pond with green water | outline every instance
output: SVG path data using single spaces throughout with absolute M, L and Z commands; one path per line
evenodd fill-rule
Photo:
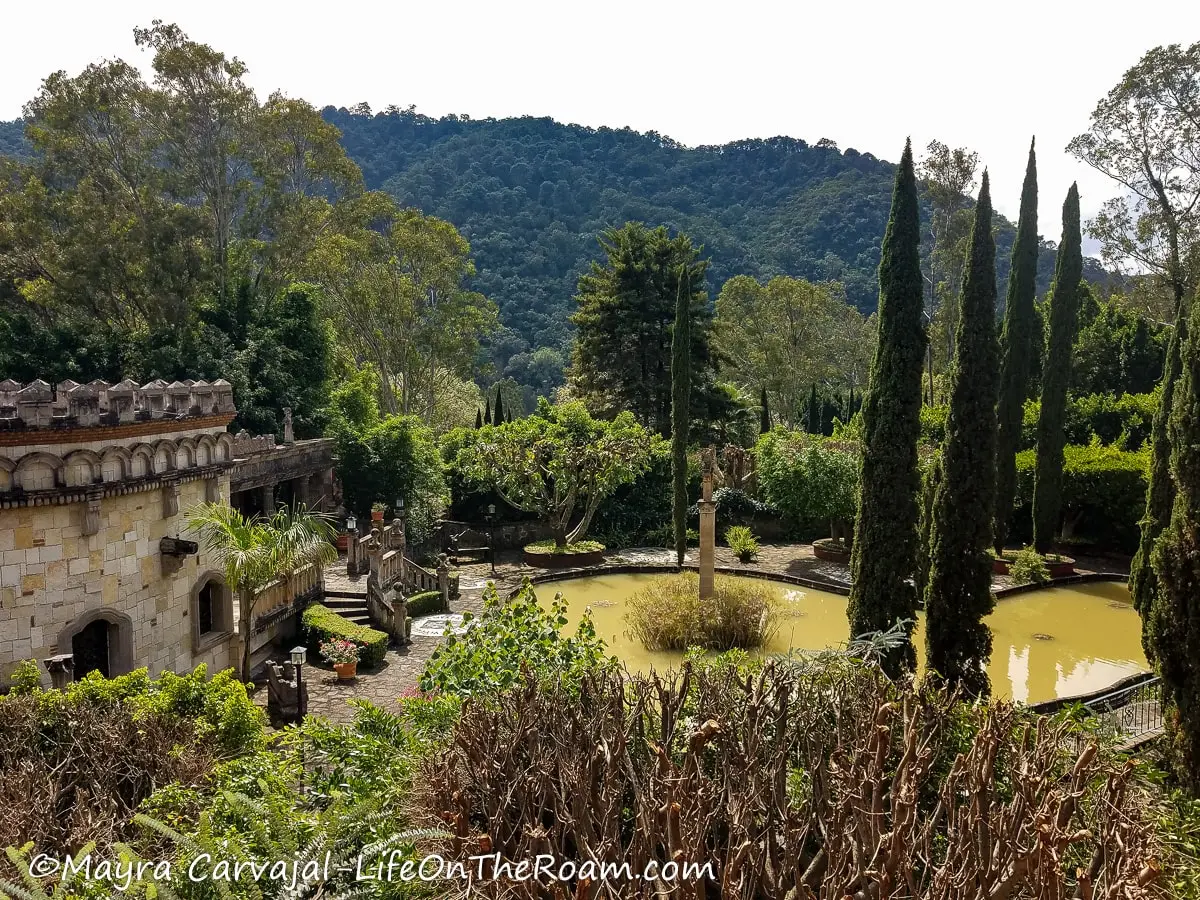
M 1127 586 L 1114 582 L 1097 582 L 1066 587 L 1055 587 L 1000 599 L 987 622 L 993 632 L 993 649 L 989 670 L 994 696 L 1032 703 L 1100 690 L 1122 678 L 1149 669 L 1140 642 L 1140 620 L 1130 604 Z M 624 609 L 627 599 L 658 575 L 649 574 L 614 574 L 574 579 L 567 579 L 536 585 L 540 600 L 547 605 L 557 590 L 562 593 L 575 619 L 589 606 L 599 635 L 607 642 L 610 651 L 636 672 L 670 667 L 678 663 L 681 653 L 649 651 L 625 633 Z M 771 581 L 780 592 L 786 612 L 777 633 L 762 652 L 781 653 L 794 649 L 814 651 L 843 644 L 848 637 L 845 596 Z M 923 656 L 922 614 L 918 614 L 916 641 L 919 656 Z

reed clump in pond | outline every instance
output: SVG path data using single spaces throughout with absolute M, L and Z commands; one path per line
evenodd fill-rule
M 629 636 L 642 642 L 649 650 L 684 650 L 692 646 L 713 650 L 752 649 L 762 647 L 777 631 L 782 613 L 782 601 L 778 589 L 766 582 L 759 583 L 717 575 L 712 599 L 701 601 L 699 591 L 699 576 L 693 573 L 679 573 L 657 578 L 627 601 L 625 619 Z

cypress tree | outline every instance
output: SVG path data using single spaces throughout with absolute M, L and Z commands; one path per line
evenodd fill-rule
M 764 385 L 761 389 L 760 404 L 760 433 L 768 433 L 771 429 L 771 421 L 767 393 Z
M 811 434 L 819 434 L 821 429 L 820 426 L 820 416 L 818 404 L 817 392 L 815 383 L 812 384 L 806 417 L 807 431 Z
M 505 420 L 504 416 L 502 396 L 500 385 L 497 383 L 497 390 L 496 403 L 493 409 L 493 421 L 497 424 L 504 424 Z
M 1169 476 L 1173 479 L 1175 495 L 1169 520 L 1155 543 L 1152 558 L 1156 588 L 1145 616 L 1144 638 L 1163 680 L 1165 698 L 1174 715 L 1165 716 L 1171 738 L 1168 743 L 1179 775 L 1195 797 L 1200 795 L 1200 669 L 1195 662 L 1200 658 L 1200 302 L 1192 303 L 1191 320 L 1180 339 L 1179 364 L 1167 426 L 1170 453 Z M 1182 325 L 1182 312 L 1176 319 Z
M 971 696 L 985 696 L 990 688 L 985 666 L 991 653 L 992 635 L 983 620 L 995 607 L 991 589 L 992 514 L 995 492 L 996 405 L 998 357 L 995 329 L 995 245 L 991 230 L 992 214 L 988 173 L 985 169 L 976 207 L 961 295 L 950 391 L 950 405 L 942 457 L 942 477 L 935 492 L 930 540 L 925 634 L 929 669 Z
M 490 396 L 485 401 L 485 411 L 484 418 L 485 424 L 492 424 L 493 422 L 490 401 Z
M 1035 339 L 1040 331 L 1034 301 L 1036 290 L 1036 272 L 1039 247 L 1037 229 L 1037 186 L 1035 150 L 1032 141 L 1021 195 L 1018 227 L 1011 253 L 1011 262 L 1001 343 L 1001 365 L 997 420 L 995 512 L 993 526 L 994 548 L 999 553 L 1004 549 L 1017 483 L 1016 454 L 1020 446 L 1025 401 L 1029 395 Z
M 477 407 L 477 413 L 475 423 L 475 429 L 481 429 L 483 422 L 482 413 Z
M 511 407 L 506 409 L 506 420 L 509 424 L 513 421 L 513 417 Z
M 1149 660 L 1154 661 L 1156 652 L 1148 627 L 1147 616 L 1158 591 L 1158 584 L 1152 564 L 1152 553 L 1156 542 L 1170 520 L 1175 497 L 1175 486 L 1170 473 L 1171 450 L 1169 423 L 1181 368 L 1182 345 L 1187 341 L 1187 306 L 1182 304 L 1177 310 L 1175 326 L 1169 340 L 1161 383 L 1160 404 L 1156 411 L 1151 434 L 1151 460 L 1145 510 L 1141 524 L 1139 547 L 1131 563 L 1129 586 L 1133 603 L 1143 619 L 1143 645 Z
M 916 570 L 921 481 L 918 465 L 922 373 L 927 338 L 923 325 L 923 285 L 919 254 L 920 229 L 918 197 L 910 140 L 897 169 L 890 216 L 883 241 L 879 271 L 878 338 L 863 408 L 863 458 L 861 468 L 859 508 L 851 561 L 852 585 L 847 612 L 852 636 L 889 629 L 899 620 L 915 620 L 917 598 L 911 580 Z M 883 660 L 885 670 L 893 674 L 915 666 L 915 651 L 910 641 Z
M 1042 377 L 1042 397 L 1038 423 L 1033 512 L 1034 545 L 1040 554 L 1048 551 L 1056 533 L 1061 512 L 1065 433 L 1064 425 L 1074 339 L 1077 325 L 1082 263 L 1079 198 L 1077 186 L 1072 184 L 1063 207 L 1063 236 L 1057 254 L 1055 275 L 1050 302 L 1047 354 Z
M 690 273 L 686 266 L 682 268 L 679 284 L 672 338 L 671 378 L 672 382 L 671 436 L 673 493 L 673 523 L 675 546 L 678 563 L 682 565 L 687 547 L 687 453 L 690 421 L 691 341 L 691 300 Z

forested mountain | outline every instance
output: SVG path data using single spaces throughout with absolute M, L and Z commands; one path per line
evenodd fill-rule
M 342 131 L 346 152 L 362 169 L 367 186 L 387 190 L 400 202 L 453 222 L 469 240 L 478 271 L 474 287 L 498 304 L 504 330 L 491 341 L 500 371 L 511 354 L 544 346 L 567 350 L 577 278 L 600 252 L 596 237 L 604 228 L 636 220 L 688 233 L 712 261 L 707 274 L 711 296 L 734 274 L 768 277 L 779 273 L 844 282 L 848 299 L 866 313 L 875 308 L 877 268 L 895 166 L 868 153 L 784 137 L 689 148 L 657 133 L 561 124 L 548 118 L 472 119 L 454 116 L 435 119 L 404 109 L 372 114 L 367 110 L 326 107 L 321 114 Z M 1000 296 L 1004 294 L 1013 225 L 997 216 L 997 256 Z M 0 153 L 19 156 L 25 148 L 19 123 L 0 123 Z M 1039 294 L 1048 288 L 1053 266 L 1053 245 L 1047 243 L 1039 261 Z
M 361 109 L 325 109 L 322 115 L 342 130 L 345 148 L 362 169 L 369 186 L 385 188 L 401 202 L 450 220 L 469 238 L 478 269 L 477 287 L 499 304 L 502 322 L 517 333 L 498 347 L 500 359 L 520 347 L 516 337 L 532 346 L 566 344 L 577 276 L 600 251 L 595 236 L 606 227 L 634 219 L 687 232 L 712 260 L 707 277 L 713 294 L 734 274 L 765 276 L 783 273 L 845 282 L 849 299 L 866 312 L 876 304 L 876 268 L 890 200 L 894 165 L 866 153 L 783 137 L 688 149 L 662 135 L 607 128 L 592 129 L 541 118 L 471 120 L 453 116 L 437 119 L 395 109 L 372 115 Z M 1002 297 L 1014 226 L 998 216 L 996 232 Z M 1053 246 L 1047 245 L 1039 264 L 1039 292 L 1048 288 L 1053 266 Z

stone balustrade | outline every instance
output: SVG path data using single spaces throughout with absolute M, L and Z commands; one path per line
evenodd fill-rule
M 233 453 L 235 458 L 242 459 L 260 453 L 276 449 L 275 434 L 259 435 L 252 435 L 243 430 L 234 435 L 233 446 Z
M 164 419 L 203 417 L 236 413 L 231 383 L 221 378 L 213 382 L 189 380 L 168 383 L 160 379 L 141 385 L 129 379 L 113 384 L 97 379 L 84 385 L 67 379 L 54 387 L 40 378 L 25 385 L 10 379 L 0 382 L 0 430 L 16 430 L 110 426 Z
M 299 602 L 317 598 L 324 590 L 323 567 L 311 564 L 294 570 L 290 575 L 273 580 L 256 592 L 251 606 L 253 613 L 252 632 L 258 633 L 295 611 Z

